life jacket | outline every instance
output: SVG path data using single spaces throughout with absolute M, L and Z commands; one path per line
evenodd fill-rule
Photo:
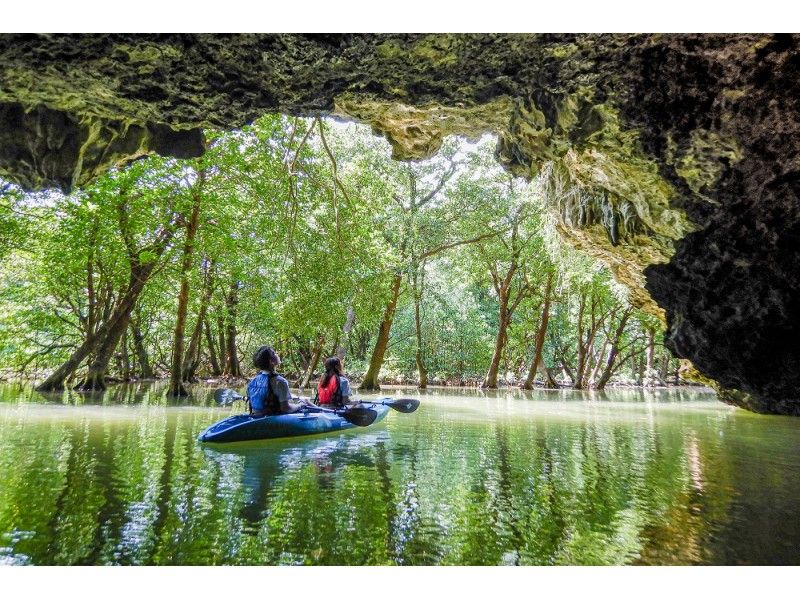
M 341 386 L 338 375 L 334 375 L 328 382 L 327 386 L 323 387 L 322 382 L 324 378 L 320 379 L 318 386 L 318 400 L 320 405 L 326 405 L 338 407 L 343 405 L 343 399 L 341 393 Z
M 263 399 L 263 408 L 260 413 L 263 415 L 277 415 L 281 413 L 280 403 L 278 398 L 272 387 L 272 378 L 278 374 L 271 372 L 263 372 L 267 378 L 266 383 L 266 393 Z M 251 414 L 255 411 L 250 401 L 248 401 Z M 248 387 L 248 393 L 251 391 Z

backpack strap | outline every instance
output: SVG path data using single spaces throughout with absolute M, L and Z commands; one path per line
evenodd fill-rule
M 272 378 L 277 375 L 273 372 L 265 372 L 267 377 L 267 392 L 264 403 L 265 409 L 270 414 L 280 412 L 280 405 L 278 404 L 277 397 L 272 387 Z
M 342 389 L 341 377 L 338 374 L 335 376 L 337 385 L 333 398 L 332 403 L 340 407 L 344 405 L 344 403 L 341 389 Z

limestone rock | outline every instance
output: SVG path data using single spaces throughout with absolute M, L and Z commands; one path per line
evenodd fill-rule
M 152 152 L 191 157 L 202 152 L 202 128 L 240 126 L 269 110 L 301 115 L 333 114 L 366 122 L 389 140 L 398 159 L 420 159 L 436 151 L 446 135 L 498 134 L 497 159 L 513 174 L 546 177 L 548 203 L 566 240 L 606 262 L 641 307 L 667 318 L 669 345 L 678 356 L 690 359 L 701 375 L 717 380 L 729 392 L 722 398 L 756 411 L 800 414 L 800 320 L 798 264 L 800 260 L 800 91 L 798 35 L 402 35 L 0 35 L 0 174 L 30 188 L 56 186 L 66 190 L 84 183 L 103 170 Z

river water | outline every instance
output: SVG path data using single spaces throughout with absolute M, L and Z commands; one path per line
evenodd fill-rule
M 392 413 L 378 426 L 315 437 L 208 446 L 196 442 L 197 433 L 213 422 L 243 409 L 241 403 L 225 408 L 215 406 L 209 390 L 196 390 L 193 399 L 165 401 L 161 384 L 116 386 L 106 393 L 41 395 L 22 385 L 0 385 L 0 564 L 421 564 L 800 564 L 800 419 L 752 414 L 718 403 L 712 393 L 695 390 L 614 390 L 603 393 L 440 390 L 388 389 L 381 396 L 415 396 L 423 402 L 414 414 Z

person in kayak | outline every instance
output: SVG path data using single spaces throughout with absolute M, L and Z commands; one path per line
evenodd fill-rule
M 253 365 L 261 371 L 248 383 L 247 390 L 251 415 L 258 417 L 293 413 L 303 408 L 306 402 L 302 401 L 298 404 L 290 403 L 291 396 L 287 379 L 275 373 L 275 369 L 282 362 L 276 352 L 270 346 L 261 346 L 253 356 Z
M 343 370 L 341 360 L 336 357 L 331 357 L 325 361 L 325 373 L 319 382 L 317 392 L 318 401 L 320 406 L 331 408 L 337 408 L 352 404 L 349 397 L 352 395 L 348 379 L 343 375 Z

